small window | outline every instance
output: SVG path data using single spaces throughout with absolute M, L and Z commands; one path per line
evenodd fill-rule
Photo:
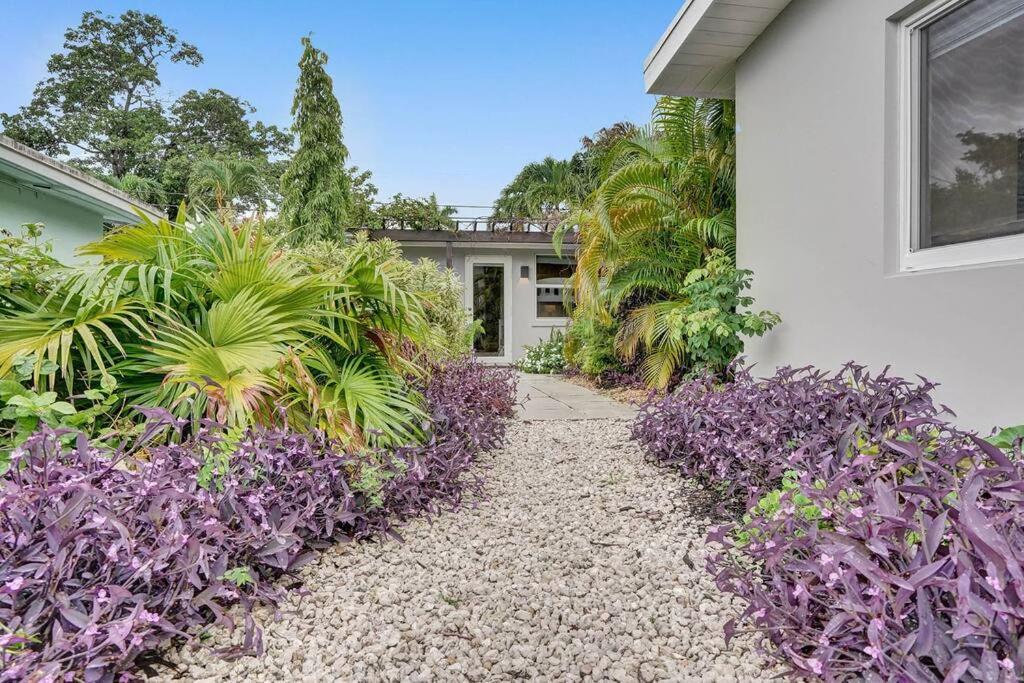
M 566 291 L 567 281 L 575 271 L 575 261 L 568 259 L 563 259 L 553 256 L 538 256 L 536 263 L 536 314 L 538 318 L 566 318 L 568 315 L 565 304 L 565 296 L 570 294 Z
M 913 91 L 908 116 L 910 167 L 906 249 L 913 265 L 932 267 L 1024 257 L 1024 236 L 1019 253 L 1004 240 L 992 244 L 993 239 L 1024 235 L 1024 49 L 1024 0 L 946 0 L 932 4 L 907 23 L 909 83 Z

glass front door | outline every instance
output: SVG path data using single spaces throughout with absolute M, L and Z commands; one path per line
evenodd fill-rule
M 505 335 L 504 266 L 500 264 L 472 264 L 472 312 L 474 319 L 481 321 L 483 330 L 474 340 L 474 349 L 477 355 L 483 357 L 505 357 Z

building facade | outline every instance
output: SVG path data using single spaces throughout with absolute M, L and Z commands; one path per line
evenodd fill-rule
M 139 220 L 139 213 L 155 220 L 162 215 L 161 210 L 137 200 L 115 188 L 74 168 L 50 158 L 0 134 L 0 228 L 17 235 L 22 223 L 40 223 L 44 225 L 43 238 L 53 243 L 53 254 L 59 261 L 70 262 L 75 259 L 75 248 L 99 238 L 107 225 L 130 223 Z
M 575 244 L 570 239 L 558 255 L 554 249 L 550 230 L 499 229 L 485 222 L 480 230 L 464 230 L 459 223 L 453 230 L 371 230 L 372 237 L 393 239 L 401 245 L 405 258 L 415 261 L 425 257 L 436 261 L 439 268 L 450 267 L 462 280 L 465 290 L 465 308 L 475 319 L 481 321 L 483 331 L 474 341 L 474 351 L 479 361 L 501 365 L 511 364 L 523 355 L 525 347 L 547 339 L 557 330 L 565 329 L 569 321 L 564 302 L 566 282 L 575 269 Z
M 645 79 L 651 93 L 735 98 L 737 105 L 738 207 L 738 263 L 754 271 L 756 305 L 780 312 L 784 322 L 772 333 L 748 344 L 747 353 L 764 374 L 781 365 L 835 367 L 850 359 L 909 376 L 919 374 L 941 383 L 938 398 L 958 412 L 958 424 L 980 430 L 1024 422 L 1024 366 L 1019 362 L 1024 343 L 1024 37 L 1024 2 L 1019 0 L 689 0 L 646 62 Z

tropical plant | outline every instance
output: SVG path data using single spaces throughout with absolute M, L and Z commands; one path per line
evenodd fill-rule
M 99 258 L 101 263 L 68 268 L 49 293 L 20 298 L 21 311 L 0 317 L 0 378 L 27 355 L 35 359 L 32 381 L 37 390 L 60 381 L 71 391 L 96 388 L 107 377 L 115 378 L 129 403 L 163 407 L 194 422 L 208 416 L 228 425 L 273 424 L 285 417 L 298 428 L 317 427 L 356 446 L 366 443 L 404 443 L 417 437 L 422 416 L 417 394 L 407 388 L 404 376 L 422 371 L 401 352 L 406 344 L 417 349 L 428 343 L 430 333 L 419 297 L 403 289 L 395 278 L 398 263 L 375 263 L 357 256 L 339 266 L 312 273 L 254 221 L 231 226 L 211 215 L 192 222 L 144 219 L 137 225 L 123 227 L 80 249 L 81 254 Z M 58 368 L 48 378 L 41 370 L 47 360 Z
M 16 236 L 6 229 L 0 229 L 0 309 L 18 308 L 26 296 L 31 298 L 45 293 L 49 287 L 49 279 L 60 266 L 52 255 L 52 245 L 49 241 L 40 239 L 43 233 L 44 227 L 41 223 L 22 224 L 20 234 Z
M 435 194 L 431 194 L 428 198 L 420 199 L 405 197 L 400 193 L 393 196 L 389 202 L 380 205 L 374 210 L 369 227 L 389 229 L 435 230 L 454 229 L 456 225 L 453 219 L 457 212 L 453 206 L 440 205 Z
M 216 208 L 224 221 L 233 220 L 236 201 L 246 200 L 257 208 L 262 209 L 263 198 L 265 194 L 264 175 L 257 164 L 250 160 L 235 158 L 203 158 L 194 162 L 189 182 L 189 195 L 193 202 L 202 203 L 211 208 Z
M 585 313 L 606 317 L 627 299 L 638 294 L 654 299 L 673 295 L 672 289 L 716 247 L 735 254 L 735 183 L 734 104 L 725 101 L 688 98 L 660 98 L 655 108 L 653 123 L 618 141 L 607 162 L 606 177 L 584 206 L 571 215 L 556 234 L 554 243 L 559 250 L 566 233 L 577 227 L 579 231 L 578 267 L 574 282 L 577 306 Z
M 441 269 L 434 260 L 423 258 L 414 263 L 404 259 L 400 244 L 390 239 L 370 240 L 366 232 L 359 232 L 349 243 L 342 245 L 333 241 L 312 242 L 297 248 L 296 252 L 314 273 L 335 268 L 346 268 L 354 261 L 360 260 L 385 267 L 398 286 L 417 297 L 421 305 L 428 330 L 422 341 L 421 351 L 433 360 L 453 359 L 466 356 L 470 352 L 476 327 L 470 315 L 465 311 L 463 286 L 458 276 L 450 269 Z
M 168 197 L 161 183 L 157 179 L 144 177 L 129 173 L 119 178 L 104 176 L 103 179 L 113 186 L 143 202 L 155 205 L 164 205 L 168 203 Z
M 582 199 L 586 194 L 585 187 L 572 160 L 558 160 L 549 156 L 539 162 L 527 164 L 510 184 L 504 188 L 495 204 L 495 217 L 501 218 L 542 217 L 567 211 L 573 202 Z
M 736 318 L 724 292 L 711 288 L 723 301 L 692 302 L 688 290 L 707 286 L 688 279 L 693 271 L 702 272 L 716 258 L 715 271 L 723 271 L 735 255 L 735 114 L 732 102 L 686 98 L 661 98 L 656 105 L 651 126 L 622 131 L 601 155 L 601 184 L 561 226 L 553 239 L 559 252 L 567 233 L 578 230 L 577 270 L 572 279 L 575 305 L 574 321 L 596 320 L 608 325 L 614 320 L 622 326 L 616 342 L 616 353 L 630 363 L 643 351 L 645 375 L 652 386 L 663 388 L 687 361 L 721 371 L 743 347 L 727 329 L 759 334 L 776 322 L 775 317 Z M 686 341 L 689 334 L 696 335 L 691 344 Z
M 428 441 L 370 455 L 381 464 L 370 474 L 366 454 L 341 451 L 322 434 L 301 434 L 284 428 L 233 430 L 203 429 L 181 443 L 154 444 L 150 437 L 181 425 L 164 411 L 152 411 L 141 440 L 105 450 L 82 440 L 64 445 L 45 428 L 21 445 L 0 489 L 0 675 L 4 681 L 82 680 L 108 681 L 134 677 L 134 662 L 172 637 L 200 642 L 209 624 L 235 625 L 237 616 L 245 615 L 243 653 L 258 650 L 259 630 L 250 612 L 257 605 L 278 605 L 283 593 L 273 580 L 314 560 L 315 551 L 337 541 L 382 537 L 404 520 L 457 508 L 465 495 L 480 496 L 481 480 L 468 471 L 482 452 L 500 446 L 515 399 L 515 374 L 465 362 L 439 367 L 416 385 L 425 398 Z M 219 462 L 222 453 L 231 452 L 230 469 Z
M 594 377 L 609 371 L 622 369 L 623 365 L 615 350 L 615 340 L 619 327 L 616 321 L 605 322 L 592 317 L 579 316 L 571 324 L 565 338 L 564 354 L 568 365 L 577 369 L 586 375 Z
M 288 227 L 293 230 L 293 241 L 300 243 L 318 239 L 337 238 L 343 235 L 351 203 L 349 180 L 344 164 L 349 154 L 342 137 L 342 116 L 339 103 L 333 92 L 333 83 L 325 68 L 328 58 L 324 52 L 315 48 L 309 37 L 302 37 L 304 50 L 299 63 L 300 74 L 291 112 L 294 118 L 293 130 L 298 138 L 299 146 L 281 180 L 281 216 Z
M 617 337 L 619 350 L 627 361 L 632 361 L 641 349 L 647 350 L 642 362 L 644 374 L 650 385 L 664 389 L 675 373 L 685 366 L 708 370 L 720 376 L 743 349 L 742 336 L 761 336 L 781 321 L 777 314 L 766 311 L 756 313 L 744 310 L 753 304 L 753 298 L 741 294 L 751 286 L 751 271 L 736 269 L 730 256 L 719 250 L 712 250 L 703 266 L 690 271 L 671 298 L 638 307 L 630 312 Z
M 746 607 L 724 627 L 727 640 L 741 627 L 762 633 L 769 653 L 788 666 L 790 673 L 802 679 L 833 681 L 1019 681 L 1024 671 L 1024 572 L 1024 513 L 1019 492 L 1024 490 L 1024 467 L 1016 447 L 1012 455 L 945 422 L 931 395 L 935 385 L 923 380 L 912 382 L 850 364 L 839 373 L 785 369 L 763 380 L 738 367 L 734 382 L 720 385 L 709 374 L 644 407 L 632 433 L 652 459 L 715 487 L 726 502 L 745 503 L 746 515 L 712 530 L 707 539 L 722 546 L 707 562 L 719 589 L 737 596 Z

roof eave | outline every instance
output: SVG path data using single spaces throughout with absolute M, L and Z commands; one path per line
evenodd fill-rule
M 735 66 L 738 59 L 788 5 L 791 0 L 689 0 L 678 13 L 646 60 L 644 66 L 645 91 L 650 94 L 707 97 L 730 99 L 735 98 Z
M 112 221 L 129 222 L 137 220 L 139 213 L 153 220 L 165 217 L 163 211 L 157 207 L 141 201 L 122 191 L 73 167 L 53 159 L 10 138 L 0 135 L 0 159 L 28 173 L 51 182 L 51 188 L 40 188 L 59 194 L 69 194 L 88 204 L 95 206 L 105 218 Z

